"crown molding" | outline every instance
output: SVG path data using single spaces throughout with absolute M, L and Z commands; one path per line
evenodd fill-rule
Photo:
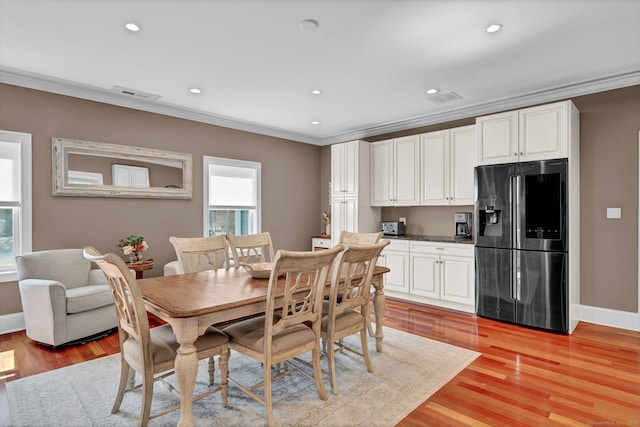
M 524 93 L 463 107 L 361 129 L 324 138 L 320 138 L 209 113 L 162 102 L 135 98 L 129 98 L 124 95 L 87 85 L 0 66 L 0 83 L 4 83 L 129 108 L 240 130 L 320 146 L 381 135 L 466 118 L 473 117 L 555 101 L 640 84 L 640 69 L 555 87 L 539 91 Z
M 0 83 L 4 83 L 98 102 L 160 114 L 239 130 L 316 145 L 320 143 L 320 139 L 307 135 L 222 116 L 216 115 L 163 102 L 159 100 L 149 100 L 130 97 L 104 89 L 67 80 L 37 74 L 0 66 Z
M 397 121 L 326 138 L 322 140 L 322 145 L 326 145 L 359 139 L 431 125 L 461 119 L 480 116 L 544 103 L 553 102 L 579 96 L 636 85 L 640 84 L 640 70 L 633 70 L 627 72 L 579 82 L 534 92 L 530 92 L 502 98 L 461 108 L 448 110 L 401 121 Z

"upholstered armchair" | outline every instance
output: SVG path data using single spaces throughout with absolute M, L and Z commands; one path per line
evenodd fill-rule
M 97 334 L 117 327 L 117 318 L 112 293 L 104 274 L 99 268 L 92 269 L 92 263 L 84 258 L 82 249 L 59 249 L 34 252 L 17 256 L 16 261 L 19 279 L 19 287 L 21 296 L 27 336 L 33 340 L 53 346 L 57 346 Z

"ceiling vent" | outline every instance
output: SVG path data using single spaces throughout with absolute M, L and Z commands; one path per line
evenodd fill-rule
M 150 100 L 157 100 L 162 96 L 158 95 L 144 92 L 132 89 L 119 86 L 112 86 L 111 91 L 125 95 L 141 99 Z
M 444 93 L 428 97 L 427 100 L 434 103 L 439 105 L 442 104 L 453 101 L 462 99 L 462 97 L 456 93 L 454 92 L 447 92 L 449 93 Z

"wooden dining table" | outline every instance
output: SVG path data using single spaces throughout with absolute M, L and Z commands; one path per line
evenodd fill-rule
M 198 367 L 198 360 L 194 342 L 211 325 L 239 319 L 264 312 L 266 307 L 266 300 L 269 280 L 252 278 L 243 268 L 224 269 L 142 279 L 137 281 L 144 300 L 147 311 L 159 317 L 171 326 L 179 344 L 174 367 L 180 395 L 180 416 L 178 426 L 193 426 L 195 422 L 192 413 L 192 401 Z M 382 324 L 385 301 L 383 289 L 383 274 L 390 271 L 387 267 L 376 266 L 373 275 L 372 284 L 374 288 L 373 303 L 376 324 L 375 328 L 376 350 L 381 353 L 383 336 Z M 330 283 L 326 285 L 328 291 Z

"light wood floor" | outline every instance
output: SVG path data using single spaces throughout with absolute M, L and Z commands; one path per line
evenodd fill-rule
M 421 405 L 401 422 L 399 426 L 553 426 L 557 425 L 620 426 L 640 426 L 640 333 L 585 323 L 580 323 L 572 336 L 549 333 L 492 321 L 467 314 L 393 300 L 388 297 L 384 325 L 480 352 L 482 356 Z M 4 382 L 9 381 L 115 353 L 119 351 L 117 334 L 85 344 L 53 351 L 30 341 L 23 332 L 0 335 L 0 352 L 14 352 L 16 364 L 15 371 L 0 373 L 0 390 L 0 426 L 10 425 Z

